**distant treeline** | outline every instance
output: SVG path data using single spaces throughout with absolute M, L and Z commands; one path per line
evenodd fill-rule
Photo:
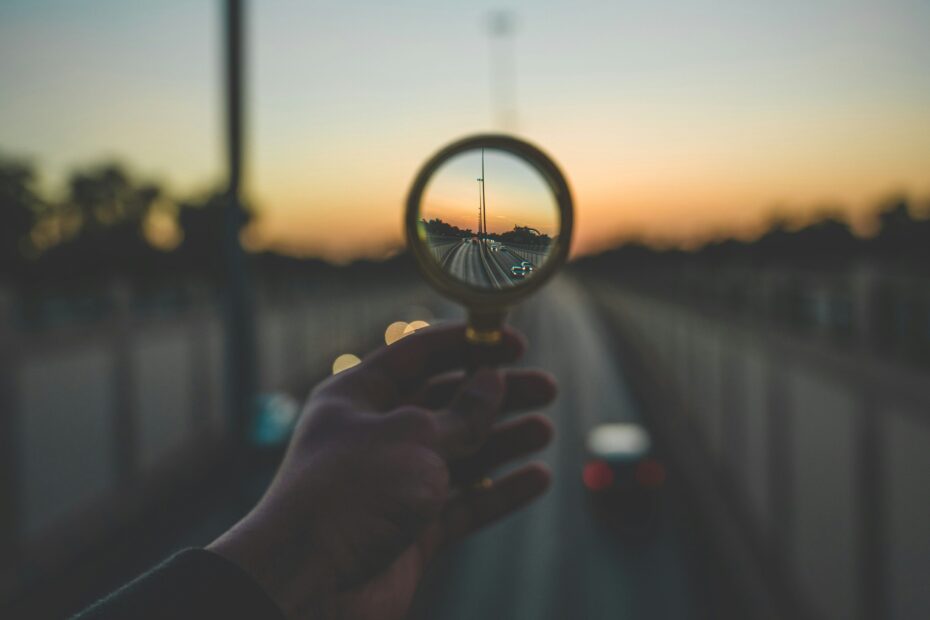
M 507 244 L 540 247 L 548 247 L 552 240 L 550 236 L 530 227 L 515 225 L 513 230 L 502 233 L 490 232 L 486 234 L 487 238 Z M 468 238 L 476 235 L 470 228 L 462 229 L 437 218 L 429 220 L 421 220 L 421 224 L 429 235 L 439 237 Z
M 195 277 L 220 281 L 224 271 L 225 197 L 222 191 L 207 192 L 197 197 L 176 198 L 157 184 L 139 179 L 120 163 L 106 163 L 77 170 L 68 177 L 62 194 L 53 199 L 40 190 L 37 170 L 27 161 L 0 158 L 0 283 L 28 288 L 83 288 L 96 282 L 107 282 L 115 276 L 131 277 L 136 282 Z M 260 271 L 261 279 L 317 279 L 338 270 L 324 261 L 263 252 L 249 255 L 251 268 Z M 350 271 L 362 277 L 374 272 L 380 276 L 412 269 L 405 256 L 384 262 L 358 261 Z M 237 224 L 243 231 L 254 216 L 249 208 L 245 219 Z
M 641 266 L 673 265 L 678 263 L 701 264 L 724 264 L 749 268 L 773 265 L 812 270 L 844 268 L 855 262 L 880 262 L 913 270 L 930 271 L 930 219 L 918 216 L 913 204 L 904 196 L 880 204 L 875 209 L 877 228 L 874 234 L 864 237 L 854 234 L 848 222 L 836 215 L 825 215 L 802 227 L 794 228 L 783 220 L 774 220 L 767 231 L 753 241 L 728 238 L 712 241 L 691 250 L 673 249 L 657 249 L 643 242 L 629 241 L 598 255 L 586 257 L 577 262 L 578 266 L 591 269 L 635 269 Z
M 470 228 L 463 229 L 448 223 L 438 218 L 429 220 L 421 219 L 420 224 L 428 235 L 438 237 L 463 238 L 468 238 L 476 235 Z
M 176 198 L 157 184 L 139 179 L 119 163 L 107 163 L 76 170 L 69 176 L 61 194 L 53 199 L 40 190 L 36 168 L 26 161 L 0 158 L 0 282 L 27 287 L 106 281 L 117 275 L 146 280 L 193 276 L 215 278 L 222 277 L 225 222 L 225 199 L 222 191 L 207 192 L 197 197 Z M 796 231 L 784 223 L 774 223 L 767 232 L 754 241 L 720 240 L 691 251 L 655 249 L 644 243 L 631 242 L 598 256 L 582 259 L 578 264 L 611 268 L 679 261 L 738 261 L 746 265 L 777 262 L 817 266 L 830 266 L 865 257 L 906 262 L 926 270 L 930 264 L 930 220 L 917 217 L 906 199 L 902 198 L 878 207 L 878 233 L 868 238 L 856 237 L 842 218 L 825 217 Z M 263 279 L 342 277 L 350 273 L 387 275 L 411 273 L 412 263 L 404 254 L 382 263 L 361 261 L 350 270 L 336 268 L 321 260 L 298 258 L 267 252 L 249 256 L 252 267 L 259 270 Z M 528 246 L 550 243 L 552 238 L 528 227 L 515 226 L 512 231 L 487 235 L 501 242 Z M 422 222 L 430 234 L 468 238 L 475 233 L 435 219 Z M 243 230 L 252 218 L 249 214 L 238 226 Z
M 122 274 L 178 274 L 192 271 L 216 273 L 221 267 L 224 220 L 224 200 L 221 192 L 212 192 L 196 198 L 175 199 L 157 184 L 136 179 L 121 164 L 107 163 L 72 172 L 60 197 L 51 198 L 40 191 L 36 170 L 28 162 L 4 159 L 0 164 L 0 277 L 23 285 L 60 282 Z

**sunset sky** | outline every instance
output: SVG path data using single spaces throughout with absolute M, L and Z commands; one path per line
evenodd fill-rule
M 515 226 L 528 226 L 552 237 L 558 236 L 559 211 L 554 195 L 543 178 L 534 168 L 512 155 L 494 150 L 486 150 L 484 171 L 487 230 L 493 233 L 501 233 L 513 230 Z M 421 205 L 421 217 L 426 220 L 439 219 L 463 229 L 478 230 L 479 183 L 477 179 L 482 177 L 481 151 L 462 153 L 448 161 L 436 171 L 426 188 Z
M 687 243 L 722 230 L 748 235 L 776 210 L 801 216 L 831 206 L 845 208 L 854 219 L 891 192 L 905 191 L 921 199 L 930 197 L 930 6 L 926 0 L 783 0 L 779 2 L 648 1 L 594 2 L 528 0 L 506 3 L 518 22 L 512 39 L 516 123 L 510 129 L 548 151 L 566 172 L 576 200 L 575 252 L 591 252 L 634 234 L 663 242 Z M 249 38 L 249 192 L 260 211 L 259 244 L 342 261 L 361 256 L 383 256 L 402 243 L 402 209 L 407 189 L 420 164 L 441 146 L 468 133 L 500 129 L 492 103 L 487 15 L 500 3 L 423 1 L 313 3 L 265 0 L 251 4 Z M 123 160 L 142 176 L 159 180 L 178 194 L 206 190 L 222 178 L 219 3 L 164 0 L 160 2 L 9 0 L 0 5 L 0 154 L 32 156 L 52 192 L 60 188 L 67 170 L 111 157 Z

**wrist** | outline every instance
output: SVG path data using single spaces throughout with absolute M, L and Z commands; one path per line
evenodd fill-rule
M 323 618 L 321 611 L 326 607 L 337 591 L 337 583 L 332 569 L 306 536 L 296 536 L 287 533 L 290 529 L 279 525 L 262 523 L 262 517 L 250 514 L 205 548 L 235 564 L 252 578 L 278 606 L 287 618 Z

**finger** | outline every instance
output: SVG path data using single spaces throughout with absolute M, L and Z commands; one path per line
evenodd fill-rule
M 469 453 L 482 443 L 499 412 L 503 403 L 505 386 L 500 372 L 490 368 L 483 368 L 478 370 L 463 383 L 447 408 L 436 413 L 439 450 L 448 459 L 453 459 Z
M 442 529 L 441 544 L 453 543 L 524 506 L 545 492 L 551 481 L 551 473 L 542 463 L 533 463 L 517 470 L 495 481 L 491 488 L 464 492 L 451 501 L 441 517 Z
M 502 409 L 504 412 L 538 408 L 546 405 L 553 401 L 557 393 L 557 385 L 555 379 L 548 373 L 533 369 L 508 369 L 503 372 L 506 393 Z M 430 409 L 435 409 L 447 406 L 456 392 L 465 381 L 466 375 L 462 371 L 446 374 L 435 378 L 425 385 L 414 399 L 414 403 Z
M 485 444 L 475 453 L 450 464 L 450 475 L 453 483 L 462 486 L 470 484 L 509 462 L 515 459 L 527 456 L 544 448 L 552 441 L 554 430 L 551 421 L 540 415 L 530 415 L 498 425 L 492 431 Z
M 415 382 L 419 383 L 428 378 L 471 363 L 478 351 L 486 357 L 487 365 L 512 362 L 519 358 L 525 349 L 524 339 L 512 328 L 504 327 L 500 342 L 493 345 L 474 345 L 465 339 L 465 326 L 459 322 L 419 330 L 395 343 L 376 352 L 366 362 L 371 369 L 381 371 L 390 379 L 401 384 Z
M 345 397 L 364 401 L 367 405 L 379 409 L 388 408 L 397 403 L 398 399 L 419 387 L 432 376 L 474 364 L 475 359 L 481 358 L 488 365 L 510 363 L 519 359 L 525 349 L 524 338 L 510 327 L 503 328 L 501 341 L 494 345 L 474 345 L 465 340 L 465 326 L 460 323 L 440 325 L 421 330 L 375 352 L 361 364 L 334 377 L 324 388 L 329 393 L 338 392 Z

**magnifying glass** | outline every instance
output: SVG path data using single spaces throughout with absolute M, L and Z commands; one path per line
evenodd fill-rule
M 415 178 L 407 200 L 405 223 L 408 246 L 421 271 L 431 285 L 443 294 L 464 305 L 468 311 L 467 339 L 472 343 L 492 344 L 500 340 L 502 324 L 509 309 L 547 282 L 568 257 L 573 223 L 573 204 L 566 180 L 553 160 L 534 145 L 508 135 L 486 134 L 463 138 L 443 148 L 426 162 Z

